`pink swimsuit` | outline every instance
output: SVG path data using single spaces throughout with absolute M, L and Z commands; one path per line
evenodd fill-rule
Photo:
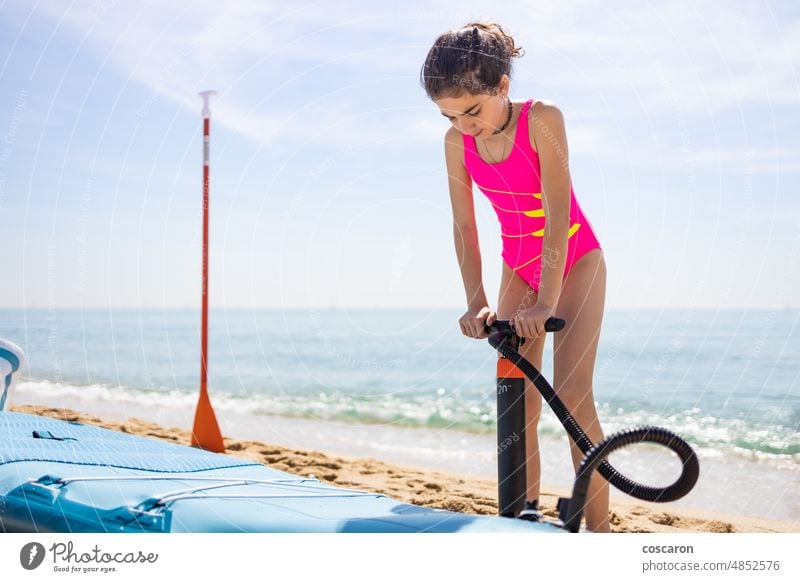
M 540 283 L 545 217 L 542 201 L 539 157 L 530 144 L 529 134 L 528 111 L 534 100 L 529 100 L 522 106 L 516 131 L 514 145 L 508 158 L 494 165 L 481 159 L 476 149 L 475 137 L 462 133 L 465 153 L 465 166 L 473 181 L 486 196 L 494 208 L 500 222 L 503 244 L 502 259 L 538 293 Z M 570 183 L 570 222 L 567 257 L 564 278 L 573 265 L 586 253 L 596 248 L 601 248 L 588 220 L 581 210 Z

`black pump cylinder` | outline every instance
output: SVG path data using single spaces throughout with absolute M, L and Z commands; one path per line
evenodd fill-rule
M 661 502 L 673 501 L 686 495 L 695 485 L 699 477 L 699 463 L 696 455 L 689 444 L 673 432 L 659 427 L 643 427 L 613 435 L 598 445 L 594 445 L 549 384 L 534 366 L 518 352 L 521 340 L 507 321 L 497 321 L 485 328 L 490 344 L 503 356 L 498 362 L 498 418 L 499 498 L 501 515 L 516 516 L 525 500 L 525 437 L 524 384 L 517 385 L 511 382 L 527 377 L 552 409 L 572 439 L 586 455 L 578 473 L 571 499 L 559 499 L 559 513 L 569 531 L 578 531 L 583 511 L 591 475 L 596 468 L 607 481 L 622 491 L 642 500 Z M 674 483 L 666 487 L 652 487 L 635 482 L 621 474 L 605 459 L 612 450 L 637 442 L 651 442 L 661 444 L 675 452 L 682 462 L 682 473 Z M 520 467 L 517 454 L 507 455 L 502 443 L 510 446 L 517 444 L 513 437 L 515 433 L 519 433 L 523 453 Z M 558 331 L 566 325 L 563 319 L 551 318 L 545 322 L 545 331 Z M 519 404 L 522 411 L 521 415 L 508 413 Z
M 526 416 L 524 392 L 525 388 L 524 374 L 508 358 L 499 358 L 497 365 L 497 438 L 498 472 L 498 501 L 499 515 L 506 517 L 516 517 L 524 507 L 526 496 L 526 455 L 525 436 Z

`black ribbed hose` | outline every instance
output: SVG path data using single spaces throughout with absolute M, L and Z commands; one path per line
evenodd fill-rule
M 695 486 L 699 476 L 699 464 L 695 453 L 687 442 L 669 430 L 657 427 L 643 427 L 613 435 L 595 447 L 547 381 L 531 363 L 510 346 L 510 339 L 514 332 L 507 321 L 498 321 L 487 327 L 489 343 L 505 357 L 515 364 L 533 383 L 578 447 L 586 454 L 593 452 L 592 463 L 587 463 L 589 456 L 585 457 L 576 479 L 576 490 L 581 476 L 581 469 L 585 470 L 585 479 L 587 488 L 592 471 L 596 468 L 607 481 L 625 493 L 642 500 L 657 502 L 670 502 L 683 497 Z M 622 446 L 645 441 L 663 444 L 676 453 L 682 462 L 682 473 L 674 483 L 666 487 L 654 487 L 638 483 L 626 477 L 614 468 L 605 458 L 610 452 Z M 555 330 L 555 319 L 551 317 L 546 328 L 549 332 Z M 581 499 L 580 506 L 581 512 L 578 516 L 578 524 L 582 515 L 583 503 Z M 577 498 L 574 489 L 570 504 Z
M 577 472 L 570 499 L 559 499 L 559 516 L 564 524 L 564 528 L 576 533 L 579 529 L 592 473 L 599 466 L 607 465 L 614 474 L 624 480 L 625 486 L 632 485 L 634 489 L 625 492 L 635 497 L 652 501 L 667 501 L 679 498 L 689 492 L 696 482 L 699 474 L 699 466 L 695 455 L 689 444 L 666 428 L 646 426 L 626 430 L 614 434 L 592 447 L 586 454 Z M 623 447 L 642 442 L 648 442 L 663 445 L 677 453 L 681 459 L 684 468 L 681 476 L 673 485 L 664 489 L 675 488 L 670 494 L 674 496 L 670 499 L 663 498 L 649 499 L 640 495 L 637 489 L 657 490 L 657 488 L 647 487 L 632 481 L 620 474 L 604 459 L 613 451 Z M 688 471 L 690 476 L 685 477 Z

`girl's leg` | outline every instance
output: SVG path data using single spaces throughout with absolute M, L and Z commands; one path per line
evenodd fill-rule
M 538 437 L 538 423 L 542 405 L 540 393 L 526 377 L 525 382 L 526 427 L 526 468 L 527 498 L 531 500 L 538 500 L 540 492 L 541 472 Z M 535 305 L 538 296 L 529 285 L 507 265 L 503 263 L 502 275 L 497 312 L 498 319 L 509 319 L 519 311 Z M 537 369 L 541 369 L 545 337 L 534 340 L 526 340 L 520 350 L 521 355 L 531 362 Z
M 604 438 L 594 402 L 593 391 L 593 374 L 604 309 L 606 281 L 606 268 L 602 251 L 598 249 L 586 254 L 571 268 L 564 283 L 555 314 L 566 320 L 565 328 L 554 335 L 554 388 L 556 392 L 592 441 L 596 443 Z M 587 529 L 597 532 L 609 532 L 609 494 L 608 483 L 595 471 L 589 489 L 585 514 Z M 584 453 L 570 440 L 573 462 L 576 470 Z

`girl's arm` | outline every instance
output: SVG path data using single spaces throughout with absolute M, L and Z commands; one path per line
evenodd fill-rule
M 567 255 L 570 212 L 571 184 L 568 160 L 568 149 L 564 119 L 561 111 L 553 103 L 540 102 L 540 106 L 531 108 L 536 110 L 529 125 L 530 137 L 539 154 L 542 189 L 542 198 L 546 219 L 541 262 L 542 269 L 537 304 L 555 308 L 560 295 Z
M 464 165 L 462 135 L 454 128 L 450 128 L 445 135 L 445 153 L 450 197 L 452 209 L 455 247 L 465 289 L 468 309 L 480 309 L 488 305 L 482 279 L 482 268 L 472 190 L 472 181 Z

